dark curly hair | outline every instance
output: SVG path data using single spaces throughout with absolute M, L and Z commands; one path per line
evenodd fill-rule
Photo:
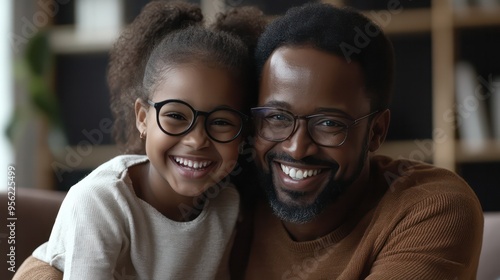
M 249 7 L 236 8 L 224 14 L 219 15 L 215 23 L 208 27 L 203 26 L 203 16 L 199 6 L 183 2 L 153 1 L 146 5 L 138 16 L 126 29 L 121 35 L 110 52 L 110 61 L 108 69 L 108 82 L 111 98 L 111 108 L 114 118 L 114 139 L 123 152 L 130 153 L 145 154 L 144 145 L 139 139 L 139 133 L 135 126 L 135 118 L 134 103 L 137 98 L 147 99 L 154 89 L 164 77 L 164 71 L 181 64 L 199 62 L 225 69 L 242 83 L 242 89 L 246 91 L 244 97 L 247 111 L 256 102 L 256 82 L 254 72 L 253 53 L 258 37 L 264 29 L 266 23 L 263 15 L 258 9 Z
M 338 8 L 328 4 L 318 3 L 311 3 L 292 8 L 282 17 L 270 23 L 258 41 L 255 53 L 257 72 L 260 78 L 264 64 L 274 51 L 283 46 L 300 46 L 309 45 L 320 50 L 345 58 L 347 62 L 353 61 L 359 63 L 362 69 L 367 93 L 372 100 L 371 105 L 372 110 L 382 110 L 388 108 L 391 99 L 393 83 L 394 54 L 392 44 L 377 25 L 361 14 L 353 9 L 348 7 Z

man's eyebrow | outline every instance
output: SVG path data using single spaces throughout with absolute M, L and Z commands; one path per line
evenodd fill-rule
M 315 112 L 320 113 L 332 113 L 336 115 L 341 115 L 339 116 L 345 117 L 350 119 L 354 119 L 353 117 L 344 111 L 336 108 L 324 107 L 320 107 L 316 109 Z
M 340 116 L 345 118 L 354 120 L 354 118 L 350 115 L 344 111 L 336 108 L 326 107 L 318 107 L 310 114 L 332 114 Z M 262 105 L 261 107 L 273 107 L 290 111 L 291 107 L 289 103 L 281 101 L 275 100 L 271 100 Z
M 275 100 L 271 100 L 262 105 L 261 107 L 273 107 L 288 110 L 292 109 L 291 108 L 290 104 L 286 102 Z

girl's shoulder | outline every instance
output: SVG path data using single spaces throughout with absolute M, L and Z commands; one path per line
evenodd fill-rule
M 73 197 L 77 200 L 83 200 L 87 199 L 104 201 L 109 200 L 116 201 L 119 197 L 128 196 L 132 193 L 131 186 L 128 175 L 128 168 L 134 165 L 147 162 L 148 158 L 144 155 L 120 155 L 104 163 L 98 167 L 76 184 L 69 189 L 67 197 L 69 198 Z

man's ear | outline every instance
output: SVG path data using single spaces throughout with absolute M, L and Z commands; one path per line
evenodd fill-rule
M 135 102 L 135 108 L 136 126 L 140 134 L 145 133 L 145 132 L 147 128 L 147 114 L 149 107 L 145 105 L 145 103 L 142 99 L 138 98 L 137 98 Z
M 374 152 L 378 149 L 385 140 L 388 130 L 390 122 L 390 111 L 391 110 L 387 109 L 377 114 L 372 123 L 371 132 L 371 136 L 369 146 L 369 151 Z

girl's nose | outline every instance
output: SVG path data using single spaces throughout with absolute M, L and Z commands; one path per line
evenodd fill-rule
M 181 141 L 183 144 L 192 148 L 195 150 L 199 150 L 208 147 L 210 144 L 210 139 L 208 136 L 204 127 L 203 119 L 198 119 L 190 131 L 186 134 L 182 136 L 182 141 Z

